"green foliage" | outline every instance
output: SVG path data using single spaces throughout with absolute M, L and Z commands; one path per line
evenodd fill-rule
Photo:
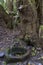
M 4 0 L 0 0 L 0 3 L 3 4 Z
M 17 13 L 16 2 L 16 0 L 13 1 L 13 6 L 14 8 L 13 9 L 14 13 Z
M 39 34 L 42 39 L 43 37 L 43 25 L 40 25 L 39 31 L 40 33 Z
M 4 5 L 4 0 L 0 0 L 0 3 L 3 7 Z
M 34 4 L 35 4 L 35 0 L 29 0 Z
M 35 0 L 29 0 L 30 3 L 35 4 Z
M 35 56 L 37 51 L 36 50 L 33 46 L 32 50 L 32 54 L 31 52 L 32 56 Z
M 3 65 L 7 65 L 5 61 L 4 60 Z
M 40 29 L 43 29 L 43 25 L 42 26 L 41 24 Z
M 6 2 L 4 0 L 0 0 L 0 5 L 2 5 L 6 11 Z
M 0 3 L 4 8 L 8 13 L 7 8 L 6 0 L 0 0 Z M 16 0 L 14 0 L 13 3 L 13 10 L 15 14 L 17 13 L 16 2 Z

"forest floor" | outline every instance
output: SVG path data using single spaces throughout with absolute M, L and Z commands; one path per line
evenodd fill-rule
M 14 44 L 15 43 L 13 43 L 16 36 L 19 35 L 19 31 L 11 30 L 5 27 L 5 23 L 3 23 L 3 20 L 1 20 L 0 25 L 0 49 L 3 48 L 9 47 L 10 46 Z
M 12 46 L 14 44 L 14 40 L 16 36 L 20 34 L 20 31 L 18 32 L 18 30 L 16 31 L 15 30 L 9 30 L 9 29 L 5 28 L 5 24 L 4 24 L 2 19 L 0 20 L 0 50 L 6 49 L 7 47 Z M 29 65 L 33 63 L 33 65 L 43 65 L 43 52 L 41 51 L 38 53 L 38 50 L 36 54 L 37 55 L 30 58 L 30 59 L 28 63 L 30 63 L 30 64 L 27 64 Z M 23 63 L 20 63 L 19 64 L 18 63 L 16 65 L 27 65 L 26 63 L 27 63 L 28 60 L 26 62 Z M 0 63 L 3 62 L 0 60 Z M 12 65 L 12 64 L 9 64 L 9 65 Z M 39 58 L 39 61 L 38 58 Z M 42 57 L 42 58 L 41 57 Z M 41 58 L 41 59 L 40 59 Z M 15 64 L 14 64 L 15 65 Z

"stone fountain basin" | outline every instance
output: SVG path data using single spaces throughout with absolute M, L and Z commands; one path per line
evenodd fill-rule
M 9 51 L 5 53 L 6 62 L 10 63 L 13 62 L 21 62 L 26 60 L 30 57 L 31 49 L 29 47 L 28 49 L 25 47 L 16 47 L 9 49 Z

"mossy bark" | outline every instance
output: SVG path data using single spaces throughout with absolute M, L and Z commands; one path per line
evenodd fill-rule
M 17 0 L 17 7 L 19 11 L 21 22 L 21 26 L 20 24 L 23 35 L 26 34 L 32 35 L 31 34 L 31 33 L 34 34 L 36 34 L 36 26 L 37 22 L 36 24 L 37 18 L 37 13 L 35 5 L 30 1 L 32 0 Z

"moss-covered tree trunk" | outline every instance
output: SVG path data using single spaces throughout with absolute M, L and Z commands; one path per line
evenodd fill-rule
M 37 13 L 36 9 L 35 4 L 32 3 L 31 0 L 17 0 L 17 7 L 19 11 L 21 22 L 21 26 L 20 24 L 21 28 L 21 29 L 23 33 L 24 34 L 28 34 L 30 37 L 31 33 L 32 35 L 36 35 L 36 25 L 37 17 Z

